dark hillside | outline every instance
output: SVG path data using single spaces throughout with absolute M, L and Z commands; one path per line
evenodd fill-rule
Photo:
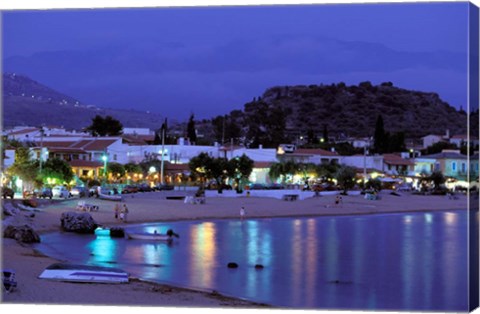
M 389 83 L 373 86 L 368 81 L 355 86 L 348 86 L 344 84 L 274 87 L 267 90 L 260 99 L 273 107 L 282 107 L 287 114 L 287 129 L 303 131 L 310 129 L 320 133 L 326 124 L 330 134 L 340 136 L 365 136 L 373 134 L 376 118 L 381 114 L 384 120 L 386 132 L 405 132 L 406 137 L 419 137 L 429 134 L 444 134 L 447 128 L 451 134 L 457 134 L 466 133 L 467 117 L 465 112 L 459 111 L 440 99 L 437 94 L 406 90 L 396 87 Z
M 102 116 L 109 115 L 117 119 L 126 127 L 148 127 L 152 129 L 159 129 L 164 118 L 158 114 L 143 112 L 132 110 L 121 110 L 102 108 L 92 105 L 87 105 L 78 100 L 61 93 L 43 85 L 25 76 L 13 74 L 3 74 L 2 78 L 3 82 L 2 97 L 3 123 L 4 127 L 8 127 L 26 125 L 30 126 L 49 125 L 62 126 L 68 129 L 75 129 L 79 130 L 91 124 L 91 119 L 97 114 Z

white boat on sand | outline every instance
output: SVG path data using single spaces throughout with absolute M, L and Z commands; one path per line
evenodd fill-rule
M 114 195 L 102 194 L 98 194 L 98 198 L 106 200 L 117 201 L 122 201 L 123 199 L 124 198 L 120 195 Z
M 62 263 L 56 263 L 49 266 L 40 274 L 39 278 L 52 280 L 74 282 L 106 283 L 127 283 L 129 279 L 128 273 L 122 270 L 114 268 L 97 266 L 81 265 Z

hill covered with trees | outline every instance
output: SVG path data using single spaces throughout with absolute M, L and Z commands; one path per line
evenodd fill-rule
M 375 86 L 368 82 L 364 82 L 356 86 L 347 86 L 343 83 L 328 85 L 290 86 L 278 86 L 267 89 L 263 95 L 246 104 L 243 111 L 236 110 L 225 116 L 218 116 L 212 120 L 214 137 L 219 142 L 242 138 L 247 145 L 255 147 L 261 144 L 268 147 L 275 147 L 280 143 L 292 142 L 301 137 L 307 142 L 315 143 L 325 137 L 333 137 L 337 138 L 374 136 L 377 117 L 382 116 L 385 131 L 393 134 L 402 133 L 405 138 L 418 138 L 430 134 L 445 134 L 447 128 L 451 134 L 467 134 L 467 113 L 463 110 L 458 110 L 441 100 L 438 94 L 402 89 L 388 82 Z M 475 116 L 478 120 L 478 110 Z

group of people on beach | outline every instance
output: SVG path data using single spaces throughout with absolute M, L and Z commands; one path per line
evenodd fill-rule
M 129 211 L 127 206 L 124 202 L 123 204 L 123 208 L 119 203 L 116 203 L 114 207 L 114 216 L 116 220 L 120 220 L 124 222 L 127 222 L 127 218 Z

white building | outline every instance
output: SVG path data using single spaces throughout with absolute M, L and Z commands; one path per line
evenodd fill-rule
M 359 169 L 367 168 L 370 172 L 376 170 L 380 172 L 383 171 L 384 164 L 383 156 L 381 155 L 368 156 L 362 155 L 355 155 L 351 156 L 342 156 L 340 163 L 345 165 Z
M 471 145 L 476 146 L 479 144 L 479 141 L 477 137 L 472 137 L 474 136 L 467 137 L 469 136 L 465 134 L 463 135 L 453 135 L 449 140 L 450 143 L 454 144 L 459 148 L 464 144 L 470 142 Z
M 153 131 L 148 128 L 133 128 L 127 127 L 129 128 L 123 128 L 122 132 L 126 135 L 154 135 L 154 131 Z

